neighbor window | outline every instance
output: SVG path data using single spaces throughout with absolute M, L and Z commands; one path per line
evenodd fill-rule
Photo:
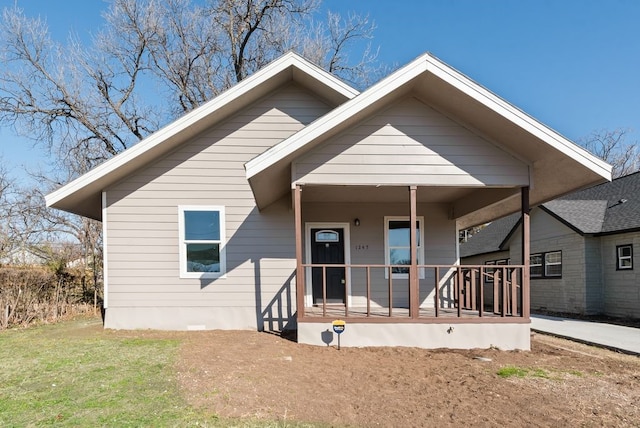
M 562 276 L 562 251 L 553 251 L 551 252 L 532 254 L 530 257 L 530 278 L 557 278 Z
M 494 274 L 495 270 L 492 268 L 486 268 L 485 271 L 485 282 L 488 283 L 493 283 L 494 281 Z M 494 261 L 486 261 L 484 265 L 493 266 L 497 263 Z
M 404 217 L 385 217 L 385 264 L 392 265 L 411 265 L 410 249 L 410 222 L 408 218 Z M 418 217 L 416 224 L 417 263 L 424 264 L 423 238 L 423 217 Z M 393 278 L 408 278 L 409 267 L 396 266 L 392 268 Z M 424 278 L 424 269 L 419 269 L 420 278 Z M 384 276 L 388 276 L 388 271 L 386 271 Z
M 533 278 L 543 277 L 542 260 L 542 254 L 532 254 L 530 257 L 530 276 Z
M 632 244 L 616 246 L 617 256 L 617 270 L 629 270 L 633 269 L 633 255 Z
M 225 259 L 225 240 L 224 207 L 214 206 L 180 206 L 179 211 L 180 245 L 180 273 L 183 278 L 215 278 L 223 276 L 226 272 Z
M 494 280 L 494 275 L 496 271 L 496 269 L 492 268 L 486 268 L 484 269 L 485 277 L 485 282 L 488 283 L 492 283 Z M 510 259 L 500 259 L 498 260 L 487 261 L 486 260 L 485 265 L 490 266 L 496 266 L 509 265 L 510 263 Z
M 562 254 L 559 250 L 554 252 L 550 252 L 545 254 L 545 277 L 560 277 L 562 273 Z

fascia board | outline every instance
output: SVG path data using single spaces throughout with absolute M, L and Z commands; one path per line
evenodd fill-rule
M 284 59 L 290 59 L 292 65 L 293 65 L 299 70 L 310 76 L 315 80 L 330 88 L 341 95 L 348 100 L 352 99 L 357 96 L 360 92 L 335 76 L 316 65 L 293 53 L 289 53 L 285 55 Z M 292 75 L 295 81 L 295 71 Z
M 152 150 L 210 116 L 232 102 L 239 99 L 270 79 L 288 70 L 293 66 L 310 75 L 323 84 L 342 95 L 347 99 L 353 99 L 359 92 L 345 83 L 295 54 L 290 52 L 284 55 L 267 66 L 195 110 L 172 122 L 140 142 L 57 190 L 45 196 L 46 205 L 50 207 L 91 184 L 106 178 L 109 174 L 130 163 L 144 154 Z
M 271 148 L 245 164 L 246 176 L 249 180 L 271 166 L 302 149 L 308 144 L 329 131 L 339 126 L 350 118 L 356 115 L 418 76 L 426 70 L 425 55 L 423 55 L 363 92 L 356 97 L 328 113 L 287 139 Z
M 527 114 L 470 79 L 461 73 L 429 54 L 427 60 L 429 72 L 456 88 L 523 129 L 562 153 L 578 162 L 604 178 L 611 181 L 611 165 L 590 153 L 586 150 L 567 139 Z

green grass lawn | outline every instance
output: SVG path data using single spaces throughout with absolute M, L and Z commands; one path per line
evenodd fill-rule
M 278 423 L 221 420 L 212 414 L 190 408 L 181 397 L 177 385 L 174 368 L 180 344 L 178 340 L 143 338 L 127 338 L 97 329 L 98 319 L 85 319 L 44 326 L 0 332 L 0 427 L 55 426 L 94 427 L 98 426 L 117 427 L 230 426 L 282 426 Z

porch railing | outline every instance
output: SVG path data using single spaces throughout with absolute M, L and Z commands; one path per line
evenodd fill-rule
M 524 265 L 487 266 L 483 265 L 418 265 L 419 281 L 419 310 L 411 312 L 408 273 L 408 265 L 321 264 L 303 264 L 304 283 L 308 285 L 302 316 L 327 318 L 336 316 L 374 320 L 413 318 L 410 313 L 415 313 L 419 319 L 428 320 L 459 318 L 492 320 L 496 321 L 524 317 L 523 305 L 525 301 L 522 284 Z M 344 269 L 345 287 L 342 302 L 338 303 L 328 301 L 328 269 L 334 272 L 336 268 Z M 317 283 L 313 285 L 314 269 Z

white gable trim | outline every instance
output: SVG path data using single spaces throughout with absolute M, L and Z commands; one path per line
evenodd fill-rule
M 418 59 L 390 75 L 358 96 L 335 109 L 281 143 L 276 145 L 245 164 L 247 180 L 251 178 L 279 161 L 301 149 L 310 142 L 342 123 L 348 118 L 362 111 L 393 91 L 414 78 L 426 70 L 424 61 Z
M 182 141 L 198 132 L 201 128 L 195 128 L 196 124 L 215 120 L 212 116 L 221 111 L 231 103 L 239 100 L 244 96 L 267 81 L 288 70 L 292 73 L 290 80 L 295 80 L 293 76 L 294 70 L 288 69 L 294 68 L 309 76 L 320 84 L 329 88 L 346 99 L 353 99 L 359 92 L 329 73 L 316 66 L 294 53 L 289 52 L 210 101 L 159 130 L 140 142 L 59 189 L 45 196 L 47 206 L 54 206 L 61 201 L 86 187 L 104 179 L 119 169 L 138 160 L 143 165 L 145 160 L 140 160 L 143 155 L 149 153 L 172 140 Z M 106 185 L 110 184 L 108 179 L 98 191 L 103 190 Z
M 428 55 L 426 59 L 428 64 L 428 71 L 497 113 L 571 158 L 590 168 L 600 175 L 611 177 L 611 166 L 601 159 L 595 156 L 519 109 L 451 67 L 432 56 Z
M 429 54 L 424 54 L 406 66 L 393 73 L 355 98 L 342 105 L 286 140 L 268 150 L 245 164 L 246 178 L 250 179 L 271 166 L 302 149 L 307 145 L 389 94 L 423 73 L 428 72 L 441 79 L 463 93 L 469 96 L 551 146 L 604 178 L 611 179 L 611 166 L 528 115 Z

